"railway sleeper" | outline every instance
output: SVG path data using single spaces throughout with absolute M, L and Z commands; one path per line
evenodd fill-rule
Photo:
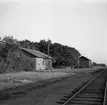
M 82 101 L 78 100 L 74 100 L 74 101 L 69 102 L 73 104 L 76 103 L 74 104 L 79 104 L 92 105 L 97 105 L 102 104 L 102 101 L 90 101 L 86 100 Z M 67 105 L 69 105 L 68 103 Z
M 98 98 L 76 98 L 72 100 L 75 101 L 92 101 L 97 102 L 95 101 L 101 102 L 104 100 L 100 98 L 96 99 Z

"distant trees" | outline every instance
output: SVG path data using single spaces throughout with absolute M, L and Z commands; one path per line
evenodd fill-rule
M 97 64 L 98 63 L 94 62 L 93 61 L 92 66 L 96 66 Z
M 95 66 L 106 67 L 106 64 L 102 63 L 98 63 L 94 62 L 93 61 L 92 66 Z
M 32 62 L 23 60 L 21 57 L 17 57 L 14 52 L 17 52 L 18 49 L 19 51 L 21 47 L 33 49 L 38 50 L 46 54 L 48 54 L 48 44 L 49 46 L 49 54 L 53 59 L 53 67 L 64 67 L 66 66 L 77 67 L 78 57 L 81 55 L 80 52 L 73 47 L 65 46 L 67 45 L 62 45 L 58 43 L 52 43 L 51 40 L 47 41 L 43 39 L 44 40 L 40 40 L 40 42 L 34 42 L 27 40 L 17 41 L 19 40 L 15 39 L 11 36 L 7 36 L 3 37 L 0 37 L 0 70 L 1 74 L 2 72 L 19 71 L 27 71 L 32 70 Z

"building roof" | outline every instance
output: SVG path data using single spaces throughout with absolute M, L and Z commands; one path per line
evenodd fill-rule
M 84 56 L 80 56 L 79 60 L 80 59 L 83 59 L 87 61 L 92 61 Z
M 48 58 L 52 59 L 53 58 L 37 50 L 28 49 L 26 48 L 22 48 L 22 51 L 23 49 L 26 53 L 27 52 L 36 57 L 43 58 Z

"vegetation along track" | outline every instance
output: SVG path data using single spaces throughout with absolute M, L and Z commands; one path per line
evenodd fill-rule
M 60 100 L 64 102 L 60 102 L 60 104 L 65 105 L 107 105 L 106 95 L 106 91 L 107 83 L 106 84 L 107 76 L 106 78 L 107 74 L 107 71 L 101 71 L 101 72 L 86 84 L 78 91 L 73 95 L 69 94 L 63 97 L 64 98 Z

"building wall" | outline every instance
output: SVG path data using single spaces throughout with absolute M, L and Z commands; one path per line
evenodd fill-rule
M 80 68 L 90 68 L 91 62 L 92 61 L 82 58 L 79 59 L 79 64 Z
M 80 61 L 80 65 L 79 63 L 80 68 L 89 68 L 89 61 Z
M 45 70 L 46 69 L 50 69 L 51 71 L 52 67 L 52 59 L 44 59 Z
M 47 70 L 49 69 L 47 68 L 52 69 L 52 61 L 53 60 L 49 59 L 49 63 L 48 64 L 48 59 L 40 58 L 36 58 L 36 70 Z
M 35 61 L 36 65 L 36 70 L 44 70 L 45 68 L 44 64 L 43 66 L 44 60 L 43 58 L 36 58 L 36 63 Z
M 89 66 L 91 69 L 92 65 L 92 62 L 90 60 L 89 62 Z
M 35 58 L 29 54 L 20 50 L 19 49 L 16 53 L 17 56 L 22 58 L 22 59 L 31 61 L 33 64 L 33 70 L 37 69 L 35 67 Z

